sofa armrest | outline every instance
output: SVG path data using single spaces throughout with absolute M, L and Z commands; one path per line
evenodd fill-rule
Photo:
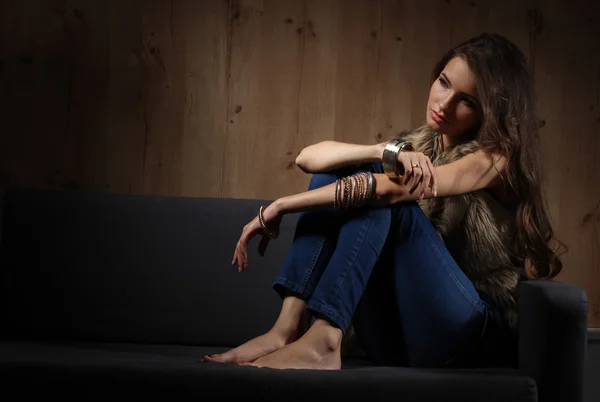
M 525 374 L 535 379 L 538 386 L 539 401 L 583 402 L 584 363 L 587 346 L 587 330 L 588 318 L 587 295 L 583 289 L 575 285 L 549 280 L 531 280 L 520 283 L 518 290 L 518 308 L 519 312 L 518 333 L 518 359 L 519 369 Z

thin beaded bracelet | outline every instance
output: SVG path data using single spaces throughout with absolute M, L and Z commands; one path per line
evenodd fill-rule
M 259 211 L 259 220 L 264 232 L 265 232 L 270 239 L 275 239 L 276 237 L 267 227 L 264 221 L 264 219 L 263 212 L 265 207 L 264 206 L 260 206 Z
M 366 174 L 367 173 L 361 173 L 358 178 L 358 191 L 360 196 L 359 201 L 360 205 L 361 204 L 366 200 L 365 193 L 364 182 Z
M 350 206 L 350 180 L 348 177 L 344 177 L 344 205 L 343 210 L 348 210 Z

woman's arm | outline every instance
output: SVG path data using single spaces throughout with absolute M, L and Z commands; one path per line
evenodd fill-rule
M 446 196 L 469 192 L 496 185 L 500 180 L 500 173 L 503 169 L 506 162 L 504 158 L 493 157 L 478 151 L 449 164 L 441 166 L 435 168 L 438 179 L 438 196 Z M 324 208 L 331 208 L 334 203 L 336 184 L 333 183 L 319 188 L 279 198 L 263 209 L 263 220 L 272 233 L 279 234 L 278 226 L 284 214 Z M 420 194 L 425 194 L 425 198 L 433 197 L 431 187 L 422 182 L 416 186 L 409 180 L 406 184 L 404 178 L 391 178 L 384 174 L 374 174 L 374 197 L 368 204 L 375 207 L 387 206 L 402 201 L 418 200 Z M 247 245 L 255 234 L 263 233 L 263 237 L 259 245 L 259 253 L 263 256 L 269 242 L 269 238 L 263 231 L 258 215 L 243 228 L 242 234 L 235 248 L 232 264 L 237 264 L 240 273 L 248 267 Z
M 387 142 L 370 145 L 365 145 L 346 143 L 334 141 L 323 141 L 304 148 L 296 158 L 295 162 L 298 167 L 306 173 L 316 173 L 328 171 L 349 165 L 367 163 L 381 161 L 383 151 Z
M 467 193 L 496 185 L 500 179 L 500 172 L 504 169 L 506 162 L 505 158 L 487 154 L 482 151 L 477 151 L 454 162 L 434 168 L 437 174 L 438 190 L 437 196 L 447 196 Z M 424 199 L 433 197 L 431 187 L 420 183 L 416 189 L 411 182 L 405 183 L 402 178 L 393 179 L 384 174 L 374 174 L 375 182 L 375 198 L 368 204 L 372 206 L 386 206 L 399 202 L 417 200 L 420 194 L 424 192 Z M 329 208 L 333 206 L 335 182 L 324 187 L 280 198 L 273 203 L 274 209 L 281 214 L 299 212 L 312 209 Z
M 498 185 L 502 180 L 501 173 L 506 165 L 506 158 L 496 155 L 491 155 L 479 150 L 465 156 L 458 160 L 447 164 L 435 167 L 437 177 L 438 189 L 437 196 L 447 196 L 463 194 Z M 420 192 L 424 192 L 424 198 L 433 198 L 431 188 L 420 183 L 416 190 L 412 192 L 409 191 L 410 185 L 405 185 L 397 179 L 391 179 L 382 174 L 376 175 L 379 197 L 376 205 L 389 205 L 397 202 L 417 200 Z

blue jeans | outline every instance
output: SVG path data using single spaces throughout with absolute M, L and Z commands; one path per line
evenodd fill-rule
M 404 202 L 378 208 L 366 206 L 343 212 L 326 209 L 307 211 L 300 214 L 291 248 L 273 285 L 275 290 L 282 296 L 288 291 L 307 301 L 307 309 L 345 331 L 352 322 L 363 350 L 374 363 L 386 365 L 409 365 L 415 367 L 442 367 L 479 341 L 493 315 L 492 309 L 480 296 L 471 282 L 456 263 L 439 236 L 416 202 Z M 352 169 L 348 168 L 313 175 L 308 190 L 334 183 L 338 178 L 361 171 L 382 172 L 381 163 L 373 163 Z

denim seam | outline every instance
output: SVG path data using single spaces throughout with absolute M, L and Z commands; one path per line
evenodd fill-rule
M 435 249 L 442 262 L 443 266 L 453 279 L 455 283 L 460 289 L 464 295 L 466 295 L 469 300 L 473 303 L 474 307 L 480 309 L 481 302 L 473 298 L 460 282 L 454 273 L 449 267 L 446 261 L 438 247 L 435 240 L 431 239 L 431 235 L 426 232 L 429 237 L 431 243 Z
M 300 287 L 301 291 L 300 293 L 304 293 L 304 291 L 309 280 L 314 270 L 314 268 L 321 254 L 324 244 L 327 239 L 325 238 L 323 239 L 322 239 L 313 256 L 311 263 L 305 272 L 305 275 L 301 283 Z
M 345 282 L 352 267 L 355 264 L 358 253 L 363 245 L 366 234 L 370 226 L 372 218 L 372 210 L 367 210 L 369 215 L 369 219 L 367 220 L 366 225 L 361 225 L 361 232 L 359 232 L 360 242 L 359 244 L 354 246 L 353 250 L 353 254 L 352 261 L 347 267 L 343 275 L 341 282 L 336 286 L 336 290 L 333 296 L 336 300 L 337 299 L 340 288 L 342 288 Z
M 274 282 L 274 285 L 279 285 L 283 286 L 287 288 L 291 291 L 300 294 L 303 298 L 304 296 L 300 288 L 300 286 L 296 282 L 290 281 L 283 277 L 277 277 Z
M 327 318 L 335 322 L 340 328 L 344 333 L 348 326 L 348 322 L 337 312 L 329 307 L 329 306 L 325 304 L 311 299 L 307 304 L 307 309 L 311 309 L 319 313 L 327 316 Z

